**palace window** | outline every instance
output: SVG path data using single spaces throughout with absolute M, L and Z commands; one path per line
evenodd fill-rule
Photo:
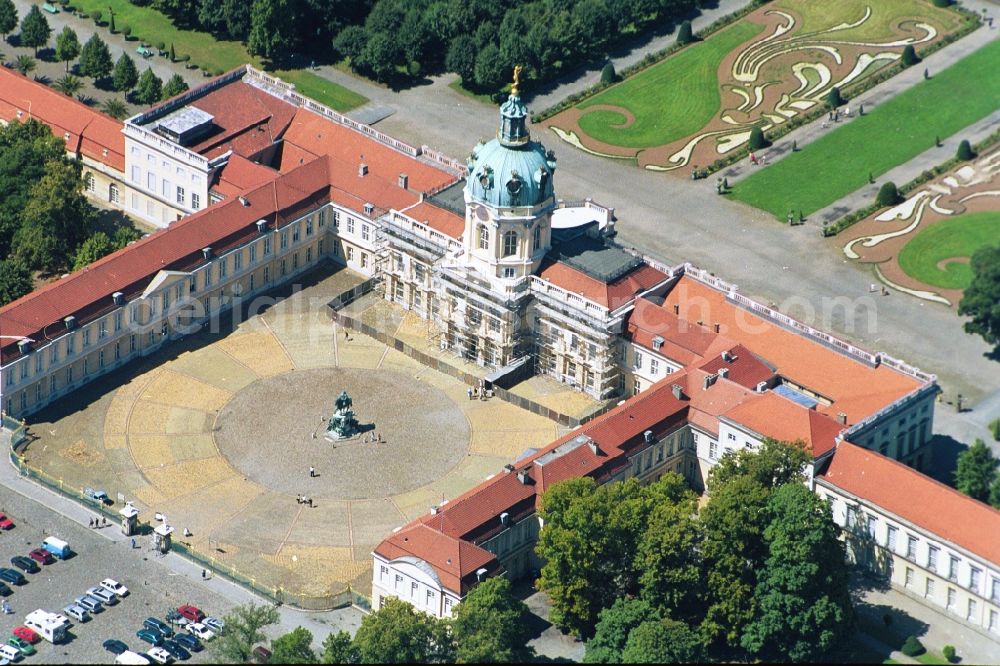
M 243 256 L 242 251 L 238 251 L 238 252 L 234 254 L 234 271 L 238 271 L 242 270 L 243 264 Z
M 906 567 L 905 572 L 905 587 L 911 587 L 913 583 L 914 575 L 914 570 L 910 567 Z
M 650 373 L 654 376 L 658 374 L 659 370 L 659 360 L 651 358 L 650 365 Z
M 539 223 L 535 228 L 533 234 L 533 251 L 538 251 L 541 247 L 541 226 Z
M 272 237 L 268 236 L 264 238 L 264 246 L 263 253 L 265 256 L 270 254 L 272 246 L 271 238 Z
M 957 594 L 955 588 L 948 588 L 947 593 L 947 597 L 946 606 L 948 610 L 954 611 L 956 608 Z
M 977 613 L 977 607 L 978 605 L 976 599 L 968 599 L 967 616 L 967 620 L 973 621 Z
M 928 568 L 934 571 L 937 571 L 938 561 L 938 553 L 939 549 L 935 546 L 931 545 L 928 548 L 928 559 L 927 564 Z
M 85 187 L 88 192 L 94 192 L 96 189 L 96 184 L 94 174 L 89 172 L 84 175 Z
M 347 221 L 346 229 L 347 233 L 349 233 L 353 234 L 354 232 L 354 219 L 348 216 Z
M 930 598 L 934 596 L 935 592 L 935 581 L 931 577 L 927 577 L 925 585 L 925 597 Z
M 995 603 L 1000 604 L 1000 579 L 996 578 L 991 578 L 991 600 Z
M 256 262 L 257 256 L 256 247 L 256 243 L 252 243 L 249 248 L 249 261 L 252 265 L 252 263 Z
M 311 218 L 307 218 L 305 232 L 307 236 L 313 235 L 314 230 L 313 221 Z
M 292 228 L 292 242 L 295 243 L 300 240 L 300 223 L 295 223 Z
M 489 232 L 485 225 L 478 225 L 478 245 L 480 249 L 487 250 L 489 249 Z
M 319 210 L 317 216 L 317 223 L 319 228 L 323 228 L 325 225 L 325 210 Z
M 869 538 L 875 539 L 876 533 L 877 518 L 873 515 L 867 515 L 867 530 Z
M 192 193 L 191 198 L 191 207 L 196 210 L 200 208 L 200 195 L 197 193 Z
M 971 567 L 970 572 L 970 578 L 969 587 L 973 592 L 978 592 L 980 586 L 982 571 L 975 567 Z
M 180 204 L 184 205 L 186 198 L 185 191 L 183 187 L 178 186 L 176 189 L 176 201 Z
M 288 234 L 287 230 L 281 232 L 280 237 L 280 249 L 286 249 L 288 246 Z
M 116 184 L 109 184 L 109 200 L 111 203 L 120 204 L 120 193 L 119 189 Z
M 361 232 L 362 240 L 366 241 L 370 240 L 370 226 L 366 224 L 361 224 Z
M 908 535 L 907 539 L 906 558 L 914 561 L 916 557 L 917 537 L 913 535 Z
M 714 460 L 718 458 L 718 445 L 716 441 L 711 441 L 709 447 L 709 459 Z
M 517 253 L 517 235 L 515 231 L 511 230 L 504 233 L 503 238 L 503 250 L 502 257 L 511 256 Z
M 957 581 L 958 577 L 958 569 L 959 561 L 958 557 L 951 555 L 953 556 L 949 556 L 949 566 L 948 577 L 950 580 Z
M 894 552 L 896 547 L 896 539 L 897 529 L 895 526 L 889 525 L 887 535 L 887 547 L 889 550 Z
M 995 632 L 1000 631 L 1000 614 L 995 610 L 989 610 L 989 622 L 988 627 L 990 631 Z

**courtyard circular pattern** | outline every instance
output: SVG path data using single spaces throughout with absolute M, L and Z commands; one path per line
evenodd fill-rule
M 215 422 L 214 439 L 221 454 L 245 477 L 277 492 L 314 498 L 347 500 L 381 498 L 408 492 L 440 478 L 467 455 L 471 431 L 467 417 L 444 392 L 396 371 L 376 369 L 326 368 L 292 371 L 256 381 L 237 393 L 219 412 Z M 325 438 L 326 421 L 334 412 L 334 400 L 345 389 L 353 399 L 353 409 L 363 432 L 351 440 L 332 442 Z M 317 478 L 309 478 L 309 467 L 316 467 Z M 381 436 L 381 442 L 370 442 L 373 433 Z

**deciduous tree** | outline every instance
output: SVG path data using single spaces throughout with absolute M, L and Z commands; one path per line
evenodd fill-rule
M 510 583 L 506 578 L 497 576 L 478 584 L 456 608 L 452 622 L 452 633 L 457 646 L 456 659 L 458 663 L 514 663 L 530 661 L 534 656 L 534 651 L 526 645 L 531 637 L 530 627 L 527 621 L 531 613 L 526 605 L 512 594 Z
M 230 613 L 224 616 L 225 626 L 221 634 L 211 645 L 213 656 L 221 661 L 229 663 L 249 663 L 254 645 L 266 641 L 266 636 L 260 631 L 263 627 L 277 623 L 279 619 L 277 608 L 273 605 L 263 604 L 259 605 L 252 602 L 244 605 L 235 607 Z
M 162 99 L 169 99 L 189 89 L 188 85 L 179 74 L 174 74 L 167 81 L 163 88 L 162 95 Z
M 644 622 L 659 619 L 659 610 L 644 599 L 619 597 L 611 606 L 602 610 L 592 638 L 587 641 L 583 662 L 598 664 L 614 664 L 623 663 L 623 655 L 630 632 Z
M 360 663 L 360 657 L 349 633 L 342 630 L 338 632 L 329 634 L 324 641 L 321 662 L 325 664 L 356 664 Z
M 622 654 L 622 663 L 662 664 L 685 663 L 700 663 L 703 658 L 704 648 L 699 636 L 682 622 L 670 619 L 646 621 L 631 631 Z
M 300 625 L 288 633 L 273 640 L 271 644 L 272 653 L 271 660 L 277 664 L 317 664 L 317 658 L 311 646 L 313 639 L 312 633 Z
M 162 81 L 152 71 L 150 67 L 139 77 L 138 83 L 133 95 L 134 98 L 138 103 L 151 105 L 157 102 L 161 99 L 162 87 Z
M 994 457 L 991 451 L 981 439 L 976 439 L 974 443 L 964 451 L 958 455 L 956 469 L 954 475 L 956 487 L 959 491 L 975 499 L 985 502 L 989 500 L 990 494 L 990 486 L 996 477 L 998 462 Z
M 958 315 L 972 317 L 963 326 L 967 333 L 980 335 L 988 344 L 1000 346 L 1000 245 L 981 247 L 973 253 L 970 263 L 973 276 L 971 283 L 966 289 L 959 304 Z
M 56 41 L 56 58 L 65 63 L 67 73 L 69 69 L 69 63 L 80 55 L 81 47 L 76 34 L 71 27 L 67 25 L 57 36 Z
M 843 543 L 825 502 L 803 484 L 789 483 L 775 490 L 768 501 L 764 537 L 768 555 L 754 593 L 758 611 L 743 632 L 742 644 L 750 653 L 765 661 L 815 661 L 842 640 L 852 620 L 847 568 Z
M 32 291 L 32 279 L 30 270 L 21 262 L 13 258 L 0 260 L 0 307 Z
M 18 16 L 16 8 L 12 0 L 0 0 L 0 32 L 3 36 L 4 41 L 7 41 L 8 36 L 17 26 L 18 20 Z
M 409 603 L 393 598 L 385 598 L 381 608 L 365 617 L 354 638 L 354 646 L 362 663 L 437 663 L 454 661 L 454 648 L 445 623 L 425 613 L 415 610 Z
M 73 270 L 75 271 L 83 268 L 112 252 L 116 249 L 110 237 L 104 231 L 98 231 L 83 242 L 76 250 L 73 260 Z

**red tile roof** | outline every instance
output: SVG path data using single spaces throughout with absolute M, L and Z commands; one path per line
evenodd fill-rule
M 1000 562 L 1000 512 L 986 504 L 973 499 L 899 462 L 848 442 L 840 442 L 828 467 L 818 478 L 853 495 L 870 502 L 922 528 L 995 564 Z
M 679 316 L 690 321 L 703 320 L 708 327 L 719 322 L 721 333 L 726 337 L 740 343 L 776 367 L 780 375 L 832 401 L 832 405 L 819 405 L 818 410 L 835 416 L 839 411 L 847 414 L 849 423 L 856 423 L 920 387 L 922 381 L 884 366 L 872 367 L 824 346 L 817 341 L 763 319 L 728 301 L 722 293 L 688 276 L 683 276 L 667 295 L 662 307 L 672 313 L 674 304 L 679 305 Z
M 256 163 L 240 155 L 234 154 L 218 174 L 218 181 L 212 189 L 227 198 L 231 198 L 246 190 L 258 187 L 279 177 L 279 172 Z
M 540 268 L 538 276 L 567 291 L 577 294 L 612 310 L 628 303 L 640 292 L 647 290 L 666 279 L 666 275 L 648 264 L 642 264 L 627 274 L 610 282 L 606 283 L 562 262 L 547 260 Z
M 754 390 L 759 383 L 768 381 L 775 377 L 775 372 L 767 363 L 755 355 L 743 345 L 738 344 L 713 356 L 699 366 L 701 370 L 710 373 L 717 373 L 724 368 L 727 370 L 726 378 L 740 385 Z
M 191 101 L 189 105 L 213 115 L 213 124 L 219 129 L 187 149 L 213 159 L 229 150 L 245 157 L 251 157 L 270 147 L 281 138 L 297 111 L 296 107 L 256 87 L 240 81 L 233 81 Z M 149 124 L 154 125 L 158 121 L 154 120 Z
M 122 131 L 122 123 L 76 100 L 4 67 L 0 67 L 0 120 L 7 121 L 35 119 L 49 125 L 55 136 L 66 139 L 67 151 L 87 157 L 121 172 L 125 169 L 125 143 Z M 16 117 L 19 110 L 22 114 L 21 118 Z
M 362 162 L 367 165 L 370 173 L 392 182 L 397 182 L 400 174 L 407 174 L 410 188 L 420 192 L 434 191 L 458 181 L 458 177 L 371 139 L 365 135 L 348 127 L 335 123 L 309 110 L 298 108 L 283 138 L 286 144 L 291 144 L 302 150 L 318 155 L 327 154 L 356 172 Z
M 401 212 L 428 227 L 456 239 L 461 239 L 465 225 L 465 220 L 462 216 L 428 202 L 424 201 Z
M 804 407 L 771 391 L 767 391 L 752 397 L 725 413 L 725 418 L 739 424 L 760 435 L 783 441 L 803 441 L 815 459 L 834 449 L 836 437 L 845 427 L 829 416 Z
M 442 585 L 447 589 L 464 594 L 477 580 L 476 572 L 480 569 L 486 569 L 489 575 L 500 572 L 500 564 L 491 553 L 469 542 L 449 536 L 438 530 L 422 524 L 417 523 L 398 532 L 385 539 L 376 547 L 374 552 L 390 561 L 402 557 L 414 557 L 423 560 L 433 567 Z
M 635 306 L 629 317 L 625 336 L 636 344 L 674 360 L 686 366 L 702 360 L 706 357 L 731 348 L 735 342 L 712 331 L 708 328 L 680 318 L 671 311 L 643 298 L 636 301 Z M 657 337 L 663 338 L 663 345 L 657 350 L 652 340 Z

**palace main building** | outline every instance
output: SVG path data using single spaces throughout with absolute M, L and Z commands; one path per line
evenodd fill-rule
M 517 88 L 501 108 L 497 137 L 475 146 L 465 164 L 394 139 L 302 97 L 290 86 L 247 65 L 121 123 L 0 67 L 0 118 L 7 122 L 39 119 L 67 141 L 67 154 L 81 161 L 86 192 L 92 197 L 162 229 L 0 309 L 0 406 L 7 415 L 23 419 L 92 380 L 167 345 L 191 326 L 285 283 L 327 259 L 379 280 L 383 297 L 428 319 L 433 342 L 491 370 L 526 364 L 599 399 L 624 398 L 620 405 L 539 451 L 529 450 L 482 484 L 390 534 L 374 551 L 373 603 L 394 595 L 436 615 L 447 615 L 476 582 L 489 575 L 523 576 L 538 565 L 532 550 L 540 526 L 534 510 L 542 491 L 564 478 L 588 474 L 603 482 L 630 477 L 653 479 L 669 470 L 683 474 L 696 489 L 704 488 L 708 472 L 725 452 L 759 445 L 764 437 L 804 441 L 812 454 L 808 483 L 828 499 L 859 563 L 888 559 L 891 582 L 927 603 L 942 607 L 989 635 L 1000 631 L 1000 552 L 989 536 L 1000 530 L 1000 514 L 920 474 L 929 464 L 936 379 L 886 355 L 867 352 L 755 302 L 710 274 L 687 264 L 668 266 L 616 244 L 614 211 L 588 200 L 568 203 L 555 198 L 556 156 L 531 137 Z

